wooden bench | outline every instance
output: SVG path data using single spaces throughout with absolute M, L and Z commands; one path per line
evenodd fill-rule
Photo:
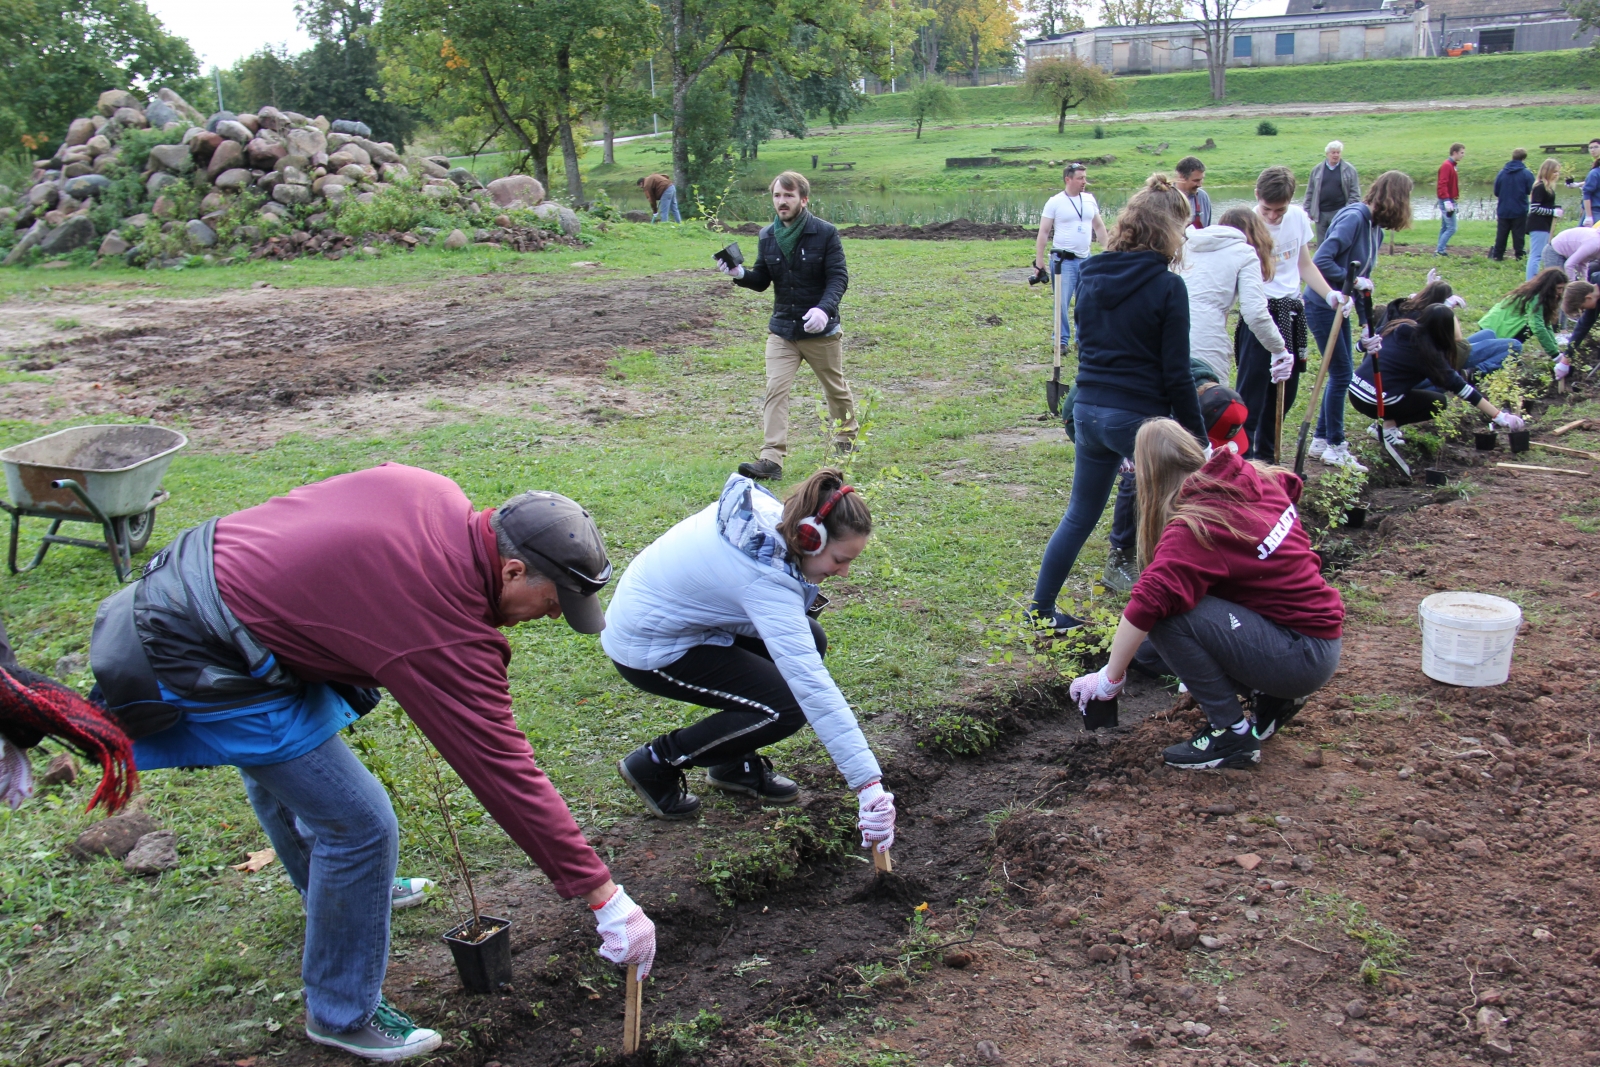
M 1586 151 L 1588 147 L 1588 142 L 1582 143 L 1540 145 L 1540 151 L 1544 153 L 1550 153 L 1566 151 Z
M 827 171 L 848 170 L 853 170 L 855 163 L 853 160 L 846 162 L 830 162 L 823 164 L 823 169 Z

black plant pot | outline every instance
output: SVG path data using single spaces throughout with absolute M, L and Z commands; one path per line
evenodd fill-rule
M 1344 525 L 1349 528 L 1363 528 L 1369 510 L 1364 506 L 1356 506 L 1348 509 Z
M 1084 729 L 1088 731 L 1118 727 L 1118 702 L 1116 697 L 1109 700 L 1090 700 L 1084 712 Z
M 512 971 L 510 929 L 512 920 L 484 915 L 479 921 L 489 931 L 475 940 L 470 939 L 469 931 L 474 925 L 473 920 L 468 920 L 446 932 L 442 938 L 451 950 L 462 984 L 468 992 L 486 994 L 500 992 L 501 986 L 512 981 Z
M 1448 481 L 1448 476 L 1447 472 L 1439 469 L 1430 468 L 1425 470 L 1426 485 L 1440 487 L 1447 485 Z
M 1530 431 L 1516 431 L 1508 434 L 1511 452 L 1515 454 L 1530 451 Z
M 1488 432 L 1476 432 L 1474 435 L 1475 446 L 1478 451 L 1492 451 L 1496 449 L 1498 438 L 1496 432 L 1490 431 Z

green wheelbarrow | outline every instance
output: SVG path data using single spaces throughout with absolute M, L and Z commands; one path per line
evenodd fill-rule
M 188 443 L 183 433 L 159 426 L 118 424 L 73 427 L 0 451 L 10 502 L 0 501 L 0 508 L 11 516 L 8 568 L 15 575 L 37 567 L 53 544 L 63 544 L 109 552 L 119 581 L 127 581 L 132 573 L 132 556 L 145 548 L 153 530 L 156 508 L 170 498 L 159 486 L 176 453 Z M 30 563 L 20 568 L 17 561 L 21 522 L 23 517 L 50 519 L 51 525 Z M 68 521 L 91 523 L 101 526 L 101 541 L 60 535 L 57 531 Z

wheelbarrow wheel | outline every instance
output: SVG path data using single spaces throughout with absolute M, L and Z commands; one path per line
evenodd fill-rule
M 137 554 L 146 548 L 153 532 L 156 509 L 152 508 L 148 511 L 138 515 L 113 519 L 114 530 L 120 541 L 125 534 L 127 543 L 131 554 Z

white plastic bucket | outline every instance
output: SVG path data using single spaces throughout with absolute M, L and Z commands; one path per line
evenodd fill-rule
M 1500 685 L 1507 681 L 1515 636 L 1522 620 L 1521 608 L 1507 599 L 1485 594 L 1461 591 L 1436 593 L 1425 598 L 1419 608 L 1422 636 L 1422 671 L 1430 678 L 1449 684 L 1471 687 Z

